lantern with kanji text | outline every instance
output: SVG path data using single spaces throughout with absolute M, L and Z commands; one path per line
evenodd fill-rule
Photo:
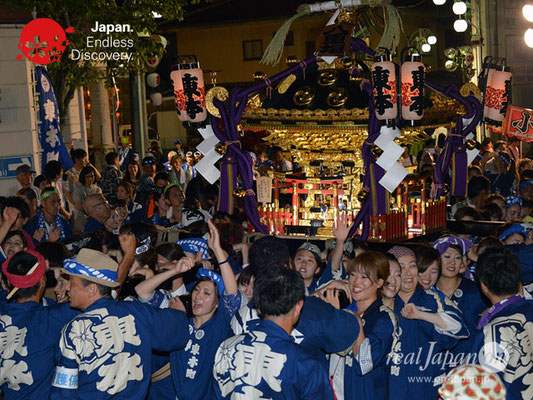
M 512 74 L 510 68 L 505 65 L 505 59 L 499 59 L 496 65 L 490 69 L 487 77 L 487 81 L 484 99 L 484 118 L 486 122 L 492 125 L 501 126 L 506 114 L 508 106 L 511 102 L 512 96 Z
M 425 67 L 421 61 L 421 57 L 418 53 L 414 53 L 407 56 L 401 67 L 401 114 L 403 119 L 413 121 L 422 119 L 424 112 L 424 90 Z
M 203 73 L 195 56 L 184 56 L 182 62 L 174 66 L 171 75 L 174 86 L 174 91 L 177 111 L 181 121 L 187 121 L 193 123 L 202 123 L 207 117 L 207 113 L 205 97 L 205 89 Z
M 380 120 L 392 120 L 396 119 L 398 112 L 397 100 L 396 77 L 395 65 L 393 64 L 390 52 L 386 49 L 382 49 L 382 54 L 378 55 L 374 58 L 374 62 L 372 66 L 372 80 L 374 91 L 374 98 L 376 117 Z

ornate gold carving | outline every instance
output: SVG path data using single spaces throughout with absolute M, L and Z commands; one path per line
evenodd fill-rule
M 465 84 L 460 88 L 460 93 L 462 97 L 467 97 L 470 95 L 472 95 L 481 102 L 482 100 L 482 95 L 480 90 L 477 85 L 476 86 L 473 82 L 469 82 Z
M 336 82 L 337 78 L 337 72 L 334 70 L 329 70 L 321 73 L 318 78 L 318 84 L 321 86 L 330 86 L 334 84 Z
M 294 103 L 298 106 L 305 106 L 310 104 L 313 100 L 315 96 L 315 90 L 312 88 L 308 86 L 304 86 L 294 94 L 293 99 Z M 277 110 L 273 110 L 272 114 L 275 114 Z M 300 112 L 307 111 L 305 110 L 304 110 Z
M 296 75 L 292 74 L 286 78 L 279 84 L 277 89 L 280 94 L 284 94 L 295 81 L 296 79 Z
M 342 87 L 339 87 L 335 89 L 330 93 L 329 94 L 327 98 L 327 103 L 330 107 L 337 108 L 344 106 L 348 99 L 348 93 L 346 89 Z
M 221 101 L 225 101 L 228 99 L 229 95 L 228 91 L 223 87 L 219 86 L 215 86 L 208 91 L 206 95 L 206 107 L 209 113 L 216 117 L 220 118 L 220 113 L 217 107 L 213 103 L 213 99 L 215 98 Z

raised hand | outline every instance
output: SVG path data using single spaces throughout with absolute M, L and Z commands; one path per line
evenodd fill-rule
M 17 209 L 12 207 L 6 207 L 4 210 L 3 214 L 3 218 L 4 224 L 8 224 L 9 228 L 15 223 L 21 212 Z
M 348 234 L 350 230 L 350 226 L 347 221 L 347 217 L 346 213 L 340 213 L 339 216 L 336 226 L 333 227 L 333 233 L 337 241 L 337 243 L 343 243 L 347 240 Z
M 219 250 L 222 250 L 220 243 L 220 238 L 219 233 L 217 228 L 211 220 L 208 220 L 209 233 L 207 233 L 207 241 L 209 248 L 210 248 L 215 252 Z
M 177 274 L 181 274 L 188 271 L 189 270 L 194 266 L 194 260 L 188 257 L 182 257 L 181 259 L 176 262 L 171 263 L 174 264 L 173 267 L 175 273 Z

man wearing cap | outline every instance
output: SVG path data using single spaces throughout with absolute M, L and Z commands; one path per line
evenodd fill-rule
M 184 152 L 182 148 L 182 140 L 180 139 L 176 139 L 173 144 L 174 144 L 175 148 L 175 152 L 183 159 L 185 156 Z
M 38 213 L 27 222 L 24 229 L 32 238 L 35 244 L 44 241 L 60 241 L 72 236 L 72 232 L 69 224 L 66 219 L 59 215 L 61 204 L 60 196 L 57 188 L 53 187 L 48 187 L 43 190 L 40 197 L 42 208 Z
M 54 358 L 63 326 L 80 312 L 71 309 L 68 303 L 46 307 L 41 304 L 46 284 L 45 268 L 46 264 L 44 257 L 37 252 L 26 250 L 17 253 L 2 264 L 3 275 L 7 278 L 8 288 L 12 297 L 7 301 L 5 291 L 0 296 L 0 389 L 4 394 L 6 400 L 17 399 L 32 400 L 48 399 L 53 374 Z
M 186 163 L 182 164 L 182 168 L 185 172 L 190 174 L 191 175 L 191 179 L 196 177 L 196 170 L 194 166 L 194 153 L 191 151 L 187 151 L 186 155 L 185 153 L 185 157 Z
M 145 398 L 150 383 L 152 350 L 165 351 L 177 350 L 185 346 L 188 335 L 188 325 L 186 315 L 180 311 L 169 309 L 156 309 L 138 302 L 117 302 L 111 298 L 111 290 L 119 285 L 117 274 L 118 266 L 115 261 L 103 253 L 89 249 L 82 249 L 75 259 L 65 260 L 63 272 L 70 275 L 67 290 L 72 307 L 81 309 L 83 313 L 67 324 L 63 330 L 59 344 L 60 354 L 52 384 L 51 400 L 60 399 L 117 399 L 140 400 Z M 185 258 L 177 263 L 183 273 L 193 266 L 192 260 Z
M 88 218 L 85 224 L 83 231 L 85 233 L 90 233 L 95 232 L 99 230 L 107 230 L 104 224 L 106 220 L 110 218 L 111 214 L 111 208 L 108 202 L 102 194 L 93 194 L 86 197 L 83 205 L 85 212 L 88 216 Z
M 21 189 L 32 189 L 36 194 L 37 197 L 40 191 L 32 185 L 33 175 L 36 172 L 32 170 L 30 166 L 24 164 L 17 167 L 16 172 L 16 177 L 17 183 L 8 190 L 8 196 L 16 196 L 17 192 Z

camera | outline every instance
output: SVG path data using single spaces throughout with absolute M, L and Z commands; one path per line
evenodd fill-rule
M 348 307 L 350 304 L 350 302 L 347 295 L 345 291 L 341 289 L 333 289 L 336 294 L 338 294 L 339 303 L 340 305 L 340 309 L 344 309 Z M 324 291 L 323 296 L 325 299 L 326 297 L 326 292 L 328 291 Z

